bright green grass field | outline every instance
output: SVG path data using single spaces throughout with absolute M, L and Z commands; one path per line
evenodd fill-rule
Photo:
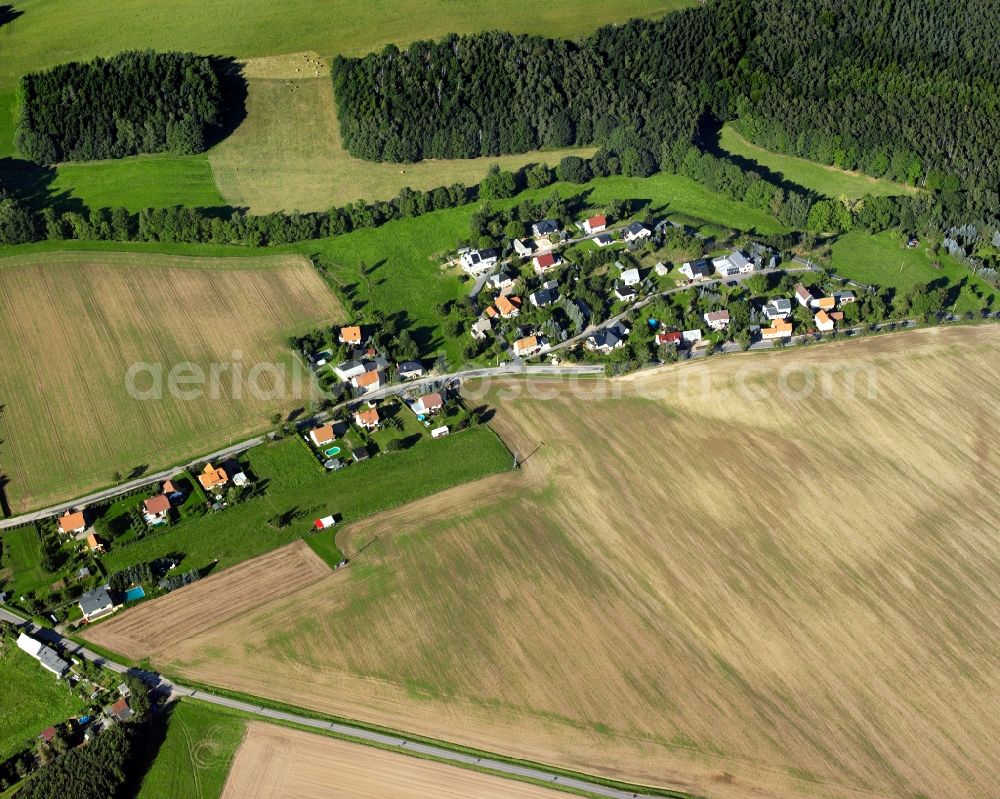
M 78 714 L 84 709 L 80 701 L 71 691 L 67 682 L 58 680 L 31 657 L 18 649 L 13 641 L 0 642 L 0 724 L 0 762 L 31 743 L 45 728 Z
M 721 131 L 719 145 L 723 150 L 757 163 L 791 182 L 831 198 L 847 197 L 856 198 L 866 194 L 879 195 L 897 195 L 913 193 L 917 190 L 912 187 L 891 181 L 874 178 L 860 173 L 843 171 L 837 168 L 812 162 L 808 160 L 779 154 L 753 144 L 741 136 L 731 125 L 726 124 Z
M 40 567 L 41 547 L 36 529 L 32 526 L 28 526 L 9 530 L 0 533 L 0 546 L 2 546 L 2 558 L 0 562 L 3 568 L 3 573 L 11 576 L 11 582 L 7 583 L 0 581 L 0 590 L 11 590 L 16 597 L 31 591 L 35 591 L 55 581 L 57 577 L 48 574 Z
M 318 539 L 316 552 L 328 560 L 339 557 L 327 540 L 334 532 L 312 535 L 313 520 L 334 513 L 345 523 L 397 506 L 450 487 L 510 468 L 512 459 L 501 440 L 486 426 L 457 433 L 439 440 L 425 440 L 410 449 L 381 456 L 349 466 L 337 473 L 327 473 L 301 440 L 290 438 L 249 451 L 250 470 L 260 479 L 270 481 L 267 494 L 217 513 L 189 520 L 126 547 L 113 547 L 103 561 L 109 573 L 172 553 L 184 554 L 180 570 L 204 567 L 217 558 L 222 569 L 308 535 L 307 542 Z M 267 522 L 292 510 L 299 516 L 284 529 L 276 529 Z
M 166 738 L 158 751 L 155 761 L 144 778 L 137 799 L 160 799 L 165 796 L 174 799 L 217 799 L 221 794 L 233 760 L 245 734 L 246 720 L 241 715 L 225 709 L 191 700 L 182 700 L 172 706 L 168 723 Z
M 833 246 L 832 264 L 838 274 L 857 281 L 894 289 L 904 295 L 917 283 L 934 283 L 942 280 L 947 288 L 966 286 L 974 288 L 984 297 L 992 297 L 995 305 L 1000 299 L 995 290 L 949 255 L 943 252 L 933 258 L 925 252 L 923 245 L 909 250 L 904 241 L 893 230 L 874 235 L 856 231 L 839 237 Z M 934 260 L 940 261 L 941 269 L 932 268 Z M 961 312 L 968 309 L 958 305 L 957 310 Z

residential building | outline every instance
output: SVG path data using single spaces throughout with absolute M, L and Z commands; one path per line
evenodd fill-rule
M 351 379 L 351 383 L 355 388 L 363 392 L 370 392 L 376 390 L 382 386 L 382 375 L 378 369 L 373 369 Z
M 541 288 L 530 294 L 528 298 L 530 303 L 537 307 L 544 307 L 553 303 L 559 299 L 558 285 L 557 281 L 553 280 L 543 284 Z
M 499 260 L 500 252 L 493 248 L 480 250 L 471 250 L 461 255 L 460 260 L 460 264 L 465 271 L 471 274 L 478 275 L 492 268 Z
M 360 345 L 362 338 L 362 334 L 360 326 L 348 326 L 340 329 L 339 336 L 339 342 L 343 344 L 354 345 Z
M 856 301 L 856 295 L 851 291 L 843 291 L 841 292 L 835 292 L 834 295 L 837 305 L 842 305 L 852 303 Z
M 547 252 L 534 256 L 533 262 L 536 273 L 540 275 L 557 266 L 562 262 L 560 258 L 555 252 Z
M 423 415 L 434 413 L 442 409 L 444 403 L 441 394 L 437 392 L 433 392 L 420 397 L 410 406 L 412 411 L 416 414 Z
M 536 222 L 532 224 L 532 235 L 536 238 L 547 237 L 553 234 L 561 232 L 558 221 L 547 219 Z
M 630 287 L 638 285 L 641 281 L 639 270 L 635 268 L 629 268 L 621 271 L 620 279 L 623 284 Z
M 109 585 L 103 585 L 84 593 L 79 599 L 78 604 L 85 620 L 90 622 L 112 613 L 116 609 L 110 594 Z
M 830 318 L 826 311 L 820 309 L 814 316 L 814 320 L 817 330 L 824 332 L 828 332 L 833 330 L 835 325 L 834 320 Z
M 816 298 L 811 288 L 807 288 L 802 283 L 797 283 L 794 289 L 795 297 L 801 307 L 811 307 L 814 300 Z
M 792 323 L 784 318 L 776 318 L 771 327 L 760 329 L 760 335 L 762 340 L 787 339 L 791 337 L 793 329 Z
M 655 339 L 657 346 L 664 346 L 668 345 L 679 346 L 682 340 L 682 333 L 675 331 L 666 332 L 662 331 L 657 333 Z
M 422 365 L 416 361 L 406 361 L 408 362 L 399 363 L 397 367 L 397 373 L 400 379 L 407 380 L 418 378 L 423 375 L 425 371 Z
M 361 462 L 369 459 L 370 454 L 367 448 L 362 446 L 354 449 L 351 451 L 352 459 L 356 462 Z
M 540 352 L 545 347 L 545 341 L 540 337 L 534 335 L 518 339 L 513 346 L 513 352 L 516 357 L 530 357 Z
M 91 533 L 87 535 L 86 540 L 87 545 L 91 552 L 100 553 L 104 552 L 105 550 L 104 542 L 94 534 Z
M 121 697 L 111 705 L 105 708 L 105 711 L 109 717 L 119 723 L 123 723 L 129 721 L 133 718 L 134 713 L 125 697 Z
M 531 239 L 514 239 L 512 243 L 513 249 L 516 254 L 521 257 L 529 257 L 536 249 L 536 243 Z
M 229 481 L 229 476 L 223 468 L 216 468 L 209 461 L 204 468 L 202 474 L 198 475 L 198 479 L 203 488 L 207 491 L 223 486 Z
M 502 290 L 514 285 L 516 278 L 505 270 L 499 272 L 490 276 L 487 280 L 487 286 L 495 290 Z
M 595 244 L 599 247 L 605 247 L 610 245 L 614 243 L 614 238 L 608 233 L 602 233 L 596 236 L 593 240 Z
M 636 221 L 627 226 L 624 232 L 624 239 L 628 242 L 634 242 L 649 239 L 652 235 L 652 231 L 640 222 Z
M 594 215 L 583 221 L 580 226 L 587 235 L 591 235 L 595 233 L 599 233 L 605 230 L 607 226 L 607 218 L 603 215 Z
M 353 378 L 367 371 L 364 363 L 359 360 L 349 360 L 333 367 L 333 371 L 337 378 L 343 382 L 348 382 Z
M 433 429 L 430 432 L 433 439 L 437 439 L 448 435 L 450 431 L 449 430 L 448 426 L 440 426 Z
M 728 327 L 730 320 L 729 310 L 723 309 L 705 313 L 703 317 L 706 323 L 711 330 L 719 331 Z
M 635 289 L 617 280 L 614 289 L 614 295 L 617 301 L 630 302 L 635 300 L 637 296 Z
M 521 303 L 520 298 L 515 296 L 501 296 L 497 298 L 496 305 L 499 315 L 503 318 L 512 318 L 518 316 Z
M 621 322 L 617 322 L 612 325 L 597 331 L 586 339 L 585 347 L 593 351 L 608 353 L 625 345 L 626 339 L 630 332 L 629 328 Z
M 484 340 L 491 331 L 492 329 L 492 324 L 489 318 L 485 316 L 482 317 L 473 324 L 470 332 L 473 339 L 478 340 Z
M 314 447 L 322 447 L 333 443 L 337 439 L 332 424 L 327 424 L 313 428 L 309 433 L 308 436 Z
M 86 523 L 84 513 L 81 511 L 70 512 L 68 509 L 63 516 L 58 519 L 58 532 L 66 534 L 74 534 L 79 533 L 86 529 Z
M 158 494 L 143 501 L 143 517 L 148 525 L 159 525 L 167 522 L 171 505 L 168 496 L 164 494 Z
M 790 300 L 786 298 L 775 298 L 765 304 L 763 308 L 764 316 L 770 321 L 776 319 L 784 319 L 791 315 L 792 311 L 792 305 Z
M 659 276 L 664 276 L 668 273 L 669 269 L 667 265 L 662 262 L 658 262 L 654 267 L 654 273 Z
M 814 298 L 810 306 L 820 310 L 829 311 L 835 308 L 837 303 L 835 297 L 831 296 L 823 296 L 825 297 Z
M 694 329 L 690 330 L 682 331 L 682 340 L 687 343 L 692 344 L 702 340 L 702 331 L 699 329 Z
M 713 271 L 711 266 L 706 259 L 700 259 L 692 262 L 686 262 L 680 267 L 679 272 L 690 280 L 699 279 L 704 279 L 710 277 Z
M 742 252 L 738 251 L 733 251 L 730 255 L 715 257 L 712 262 L 713 265 L 720 275 L 727 276 L 750 272 L 754 272 L 754 264 L 746 258 Z
M 37 660 L 42 667 L 61 678 L 68 672 L 70 667 L 68 662 L 58 655 L 56 651 L 37 640 L 21 632 L 16 643 L 19 648 Z
M 367 430 L 373 430 L 378 428 L 380 423 L 379 415 L 376 408 L 369 408 L 368 410 L 356 412 L 354 418 L 356 425 Z

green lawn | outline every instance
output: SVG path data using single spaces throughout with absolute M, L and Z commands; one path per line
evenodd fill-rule
M 40 567 L 41 548 L 38 534 L 34 526 L 27 526 L 0 532 L 0 546 L 2 546 L 2 561 L 3 571 L 11 576 L 11 583 L 0 583 L 0 590 L 12 590 L 15 597 L 47 586 L 58 578 L 47 573 Z
M 332 531 L 312 536 L 312 520 L 332 513 L 342 522 L 349 522 L 441 490 L 509 468 L 511 459 L 501 440 L 487 427 L 479 427 L 434 441 L 426 440 L 405 451 L 386 454 L 348 467 L 337 473 L 327 473 L 302 441 L 290 437 L 275 444 L 257 447 L 248 453 L 249 466 L 258 479 L 269 481 L 267 494 L 219 512 L 191 519 L 123 547 L 113 547 L 103 561 L 109 573 L 143 561 L 149 561 L 173 552 L 184 556 L 179 570 L 205 567 L 217 558 L 221 569 L 308 535 L 321 539 L 315 548 L 329 560 L 337 556 L 325 538 L 333 538 Z M 268 523 L 281 514 L 293 514 L 294 520 L 282 529 Z
M 171 707 L 166 738 L 157 753 L 154 763 L 144 778 L 137 799 L 159 799 L 164 796 L 179 799 L 217 799 L 221 794 L 233 760 L 245 734 L 246 720 L 243 715 L 223 708 L 191 700 L 182 700 Z
M 753 161 L 779 175 L 786 180 L 831 198 L 843 197 L 856 198 L 867 194 L 880 195 L 898 195 L 916 192 L 913 187 L 887 180 L 883 180 L 794 157 L 773 152 L 753 144 L 741 136 L 731 125 L 727 124 L 722 128 L 719 144 L 722 149 L 730 153 Z
M 842 276 L 861 282 L 894 289 L 904 295 L 916 283 L 939 284 L 954 291 L 951 300 L 960 299 L 956 311 L 968 310 L 971 291 L 960 292 L 961 287 L 970 287 L 984 297 L 992 297 L 994 305 L 998 302 L 997 292 L 955 259 L 943 252 L 933 257 L 926 252 L 923 244 L 913 249 L 907 249 L 906 244 L 896 232 L 888 231 L 873 236 L 864 232 L 857 231 L 839 236 L 833 246 L 832 261 L 834 269 Z M 941 269 L 935 269 L 931 264 L 935 261 L 941 262 Z
M 29 745 L 47 727 L 77 715 L 84 710 L 82 703 L 72 692 L 67 682 L 58 680 L 29 655 L 19 650 L 13 640 L 2 640 L 0 644 L 0 750 L 0 762 Z

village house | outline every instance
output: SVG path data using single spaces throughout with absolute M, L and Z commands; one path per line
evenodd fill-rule
M 669 270 L 668 266 L 662 262 L 658 262 L 654 267 L 654 273 L 658 276 L 664 276 L 668 274 Z
M 313 446 L 319 448 L 332 443 L 337 439 L 332 424 L 327 424 L 313 428 L 309 433 L 308 436 Z
M 69 663 L 59 656 L 56 651 L 28 635 L 20 633 L 16 643 L 18 648 L 37 660 L 42 667 L 61 678 L 69 671 Z
M 677 331 L 661 331 L 656 334 L 655 341 L 657 346 L 667 346 L 665 345 L 679 346 L 682 340 L 682 334 Z
M 348 360 L 332 368 L 333 372 L 340 381 L 347 382 L 353 378 L 367 371 L 366 366 L 360 360 Z
M 346 344 L 352 346 L 360 345 L 362 338 L 362 334 L 360 326 L 349 326 L 340 328 L 338 339 L 341 344 Z
M 540 275 L 560 265 L 561 261 L 560 257 L 556 254 L 552 252 L 548 252 L 534 256 L 533 262 L 536 273 Z
M 817 330 L 824 332 L 828 332 L 833 330 L 835 326 L 834 320 L 830 318 L 826 311 L 820 309 L 814 316 L 814 320 Z
M 166 523 L 167 521 L 171 505 L 167 494 L 158 494 L 143 501 L 143 517 L 147 524 L 153 526 Z
M 711 330 L 717 331 L 726 329 L 730 322 L 730 315 L 727 309 L 706 312 L 703 317 L 706 323 Z
M 513 249 L 516 254 L 521 257 L 529 257 L 537 248 L 536 243 L 530 239 L 514 239 L 512 243 Z
M 760 336 L 763 341 L 778 339 L 787 339 L 791 337 L 793 328 L 792 323 L 783 318 L 777 318 L 769 328 L 762 328 L 760 331 Z
M 67 510 L 63 516 L 58 519 L 58 532 L 66 534 L 74 534 L 82 532 L 86 529 L 86 523 L 84 513 L 81 511 L 72 512 Z
M 614 238 L 608 233 L 602 233 L 594 237 L 593 241 L 599 248 L 608 246 L 614 243 Z
M 419 397 L 410 407 L 415 414 L 422 415 L 426 415 L 434 413 L 442 409 L 444 404 L 441 394 L 437 392 L 432 392 Z
M 619 271 L 621 281 L 628 286 L 633 286 L 639 284 L 641 280 L 639 270 L 635 268 L 626 268 L 622 262 L 618 261 L 615 265 Z
M 725 276 L 730 276 L 754 271 L 754 264 L 746 258 L 743 253 L 737 250 L 728 255 L 716 257 L 711 262 L 720 275 Z
M 787 318 L 792 312 L 792 305 L 790 300 L 786 298 L 775 298 L 765 304 L 763 308 L 764 315 L 769 321 Z
M 836 307 L 836 299 L 832 296 L 826 296 L 813 299 L 811 306 L 812 307 L 820 310 L 829 311 Z
M 198 475 L 199 484 L 207 491 L 223 486 L 229 481 L 229 476 L 223 468 L 216 468 L 210 462 L 205 465 L 202 473 Z
M 590 235 L 602 232 L 607 228 L 607 218 L 603 215 L 594 215 L 583 221 L 580 225 L 585 234 Z
M 795 297 L 801 307 L 810 307 L 816 298 L 811 288 L 808 288 L 799 282 L 794 288 Z
M 543 338 L 534 335 L 518 339 L 513 346 L 513 352 L 516 357 L 529 357 L 537 354 L 547 345 Z
M 699 329 L 694 329 L 690 330 L 682 331 L 682 340 L 687 343 L 694 344 L 702 339 L 702 331 Z
M 382 375 L 378 369 L 373 369 L 351 379 L 351 384 L 357 389 L 363 392 L 370 392 L 376 390 L 382 386 Z
M 690 280 L 708 278 L 712 273 L 712 268 L 706 259 L 700 259 L 692 262 L 686 262 L 680 267 L 679 272 Z
M 519 315 L 521 302 L 520 298 L 516 296 L 499 296 L 496 301 L 496 308 L 502 318 L 512 318 Z
M 841 292 L 835 292 L 834 297 L 838 306 L 855 302 L 856 298 L 855 294 L 851 291 L 845 291 Z
M 373 408 L 369 408 L 368 410 L 356 412 L 354 418 L 356 425 L 366 430 L 373 430 L 379 428 L 380 420 L 377 409 Z
M 505 270 L 501 270 L 487 279 L 487 286 L 492 289 L 499 291 L 513 286 L 516 281 L 516 277 L 512 275 Z
M 613 293 L 617 301 L 628 302 L 634 301 L 637 297 L 637 294 L 634 288 L 616 280 Z
M 103 585 L 84 593 L 79 599 L 78 604 L 85 620 L 90 622 L 112 613 L 115 609 L 108 585 Z
M 531 228 L 532 234 L 536 239 L 560 233 L 560 226 L 556 220 L 546 219 L 533 223 Z
M 480 250 L 470 250 L 462 254 L 460 258 L 461 267 L 467 272 L 474 275 L 479 275 L 496 265 L 499 260 L 500 252 L 493 248 Z
M 636 221 L 626 227 L 623 235 L 626 242 L 636 242 L 648 239 L 652 236 L 652 231 L 640 222 Z
M 120 724 L 128 721 L 133 718 L 134 713 L 125 697 L 122 697 L 109 706 L 105 707 L 105 711 L 110 718 Z
M 105 550 L 104 542 L 93 533 L 89 533 L 86 538 L 86 542 L 88 547 L 91 552 L 99 553 L 103 553 Z
M 397 373 L 400 379 L 407 380 L 415 379 L 422 376 L 425 371 L 422 365 L 416 361 L 408 361 L 397 364 Z
M 597 331 L 586 339 L 585 347 L 590 350 L 604 353 L 608 353 L 625 345 L 626 339 L 630 332 L 629 328 L 621 322 L 617 322 L 608 327 Z
M 473 339 L 479 341 L 484 340 L 491 331 L 492 329 L 492 323 L 488 317 L 482 317 L 472 324 L 470 332 Z
M 528 298 L 530 303 L 536 307 L 545 307 L 555 302 L 559 298 L 558 285 L 558 281 L 552 280 L 543 284 L 541 288 L 531 293 Z

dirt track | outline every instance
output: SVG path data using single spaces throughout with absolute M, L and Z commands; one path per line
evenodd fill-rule
M 237 753 L 221 799 L 283 799 L 294 796 L 298 799 L 489 799 L 559 799 L 567 794 L 536 786 L 291 729 L 255 722 L 248 726 L 246 738 Z

